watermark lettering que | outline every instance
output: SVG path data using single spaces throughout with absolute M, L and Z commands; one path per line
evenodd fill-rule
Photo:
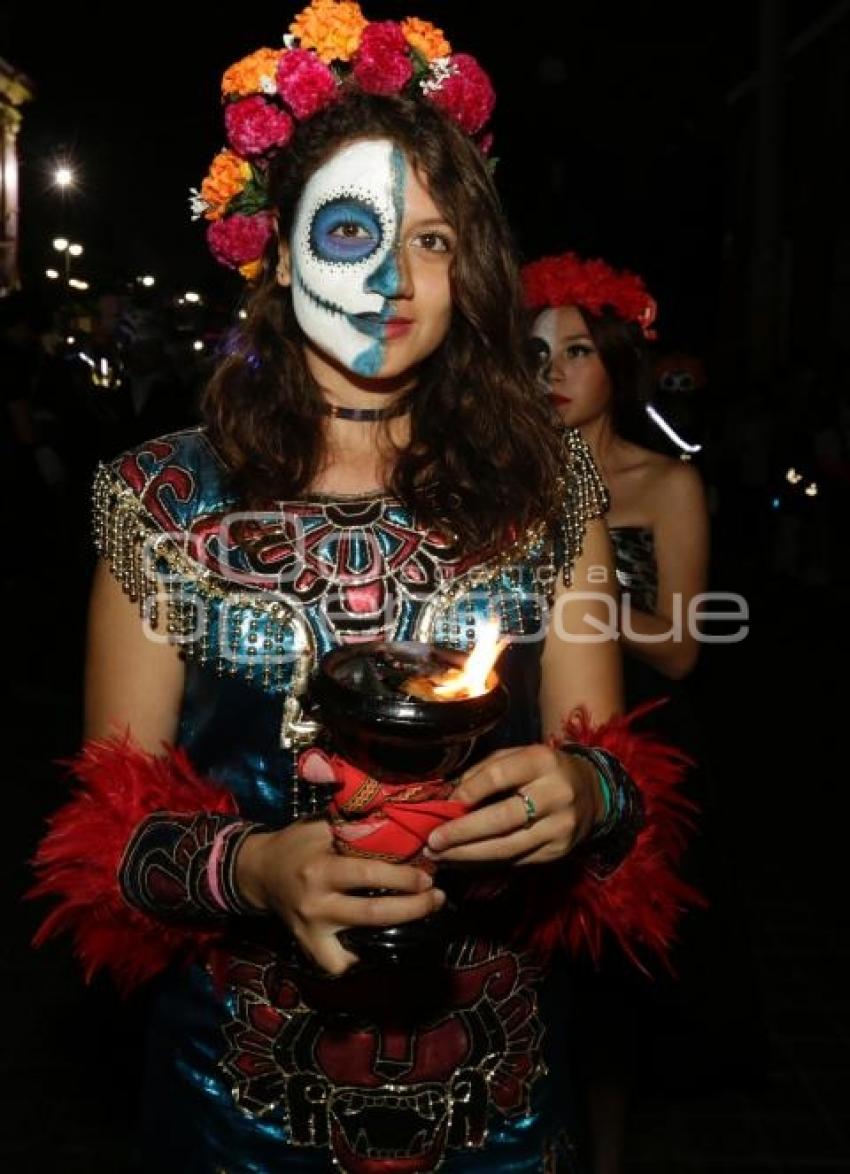
M 704 592 L 691 597 L 686 606 L 682 593 L 674 593 L 667 629 L 659 632 L 641 630 L 637 616 L 641 609 L 634 604 L 628 591 L 618 599 L 609 593 L 584 590 L 562 595 L 556 600 L 551 619 L 558 638 L 568 643 L 591 644 L 621 640 L 638 645 L 677 643 L 690 639 L 699 644 L 732 644 L 741 642 L 749 633 L 749 604 L 742 594 L 730 592 Z M 713 630 L 712 625 L 730 625 L 726 630 Z M 724 605 L 725 610 L 719 610 L 718 605 Z

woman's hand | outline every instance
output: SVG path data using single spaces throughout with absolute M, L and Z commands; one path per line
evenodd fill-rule
M 551 862 L 564 856 L 603 819 L 604 805 L 596 774 L 590 763 L 541 744 L 496 752 L 464 774 L 453 797 L 474 806 L 475 810 L 443 825 L 429 836 L 427 855 L 439 863 L 511 863 L 519 865 Z
M 355 955 L 344 949 L 337 936 L 340 930 L 356 926 L 381 927 L 406 923 L 432 914 L 445 902 L 445 894 L 432 887 L 432 879 L 424 870 L 412 866 L 344 856 L 336 853 L 330 829 L 325 820 L 300 821 L 278 832 L 253 834 L 246 839 L 236 860 L 236 881 L 241 894 L 251 904 L 280 917 L 312 960 L 331 975 L 340 975 L 358 960 Z M 394 896 L 355 896 L 356 891 L 370 889 L 392 890 Z

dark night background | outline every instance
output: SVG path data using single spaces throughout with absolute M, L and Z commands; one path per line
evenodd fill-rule
M 742 644 L 708 647 L 693 683 L 715 777 L 715 843 L 736 923 L 733 943 L 719 941 L 707 985 L 700 1049 L 664 1048 L 642 1068 L 627 1170 L 656 1174 L 850 1171 L 850 932 L 846 910 L 847 770 L 840 746 L 848 666 L 846 523 L 850 477 L 850 4 L 816 0 L 720 0 L 711 4 L 497 6 L 483 3 L 363 3 L 371 19 L 417 14 L 444 27 L 454 45 L 479 57 L 495 81 L 497 181 L 524 257 L 571 248 L 641 272 L 660 303 L 660 348 L 698 354 L 708 367 L 708 386 L 678 416 L 705 445 L 701 461 L 713 504 L 713 587 L 747 595 L 752 631 Z M 223 138 L 217 86 L 224 67 L 263 44 L 274 46 L 300 4 L 38 6 L 20 3 L 0 7 L 0 55 L 33 83 L 19 138 L 21 197 L 20 271 L 24 288 L 54 298 L 43 271 L 57 260 L 50 243 L 59 232 L 86 245 L 75 271 L 98 291 L 124 288 L 143 272 L 157 275 L 157 297 L 202 290 L 212 330 L 232 313 L 241 285 L 212 262 L 187 203 Z M 51 760 L 73 751 L 79 737 L 80 658 L 87 573 L 84 529 L 60 542 L 23 508 L 7 541 L 22 555 L 4 562 L 7 670 L 16 688 L 7 716 L 5 787 L 10 825 L 2 859 L 12 898 L 2 980 L 5 1007 L 3 1167 L 11 1171 L 124 1171 L 138 1065 L 141 998 L 122 1009 L 104 982 L 85 991 L 63 945 L 33 955 L 26 944 L 38 917 L 17 901 L 43 818 L 64 792 Z M 52 166 L 72 161 L 80 181 L 65 197 L 51 185 Z M 790 465 L 818 484 L 819 496 L 804 500 L 784 479 Z
M 718 3 L 699 14 L 683 5 L 573 7 L 567 4 L 547 6 L 528 25 L 497 14 L 488 4 L 424 4 L 416 11 L 451 29 L 452 39 L 486 63 L 499 95 L 495 124 L 499 183 L 526 255 L 573 246 L 637 268 L 660 295 L 668 328 L 703 345 L 711 338 L 721 253 L 729 92 L 757 69 L 757 4 Z M 20 6 L 2 31 L 3 52 L 34 81 L 37 99 L 27 111 L 22 134 L 23 267 L 36 272 L 50 262 L 50 241 L 57 231 L 79 236 L 91 251 L 87 271 L 109 280 L 151 270 L 172 286 L 212 283 L 221 275 L 188 217 L 188 189 L 197 186 L 223 137 L 217 84 L 225 66 L 261 44 L 274 44 L 286 6 L 257 4 L 249 12 L 202 19 L 186 5 L 174 21 L 174 9 L 157 4 L 140 11 L 95 4 L 51 10 L 48 32 Z M 51 165 L 59 155 L 73 160 L 81 175 L 80 189 L 64 197 L 51 186 Z M 808 24 L 824 4 L 792 4 L 790 24 Z M 405 6 L 386 2 L 369 8 L 378 16 L 398 16 Z
M 492 73 L 499 97 L 495 122 L 499 184 L 525 256 L 571 246 L 641 271 L 663 307 L 662 334 L 668 345 L 692 346 L 735 363 L 747 357 L 745 321 L 727 322 L 721 313 L 740 308 L 760 233 L 775 231 L 807 277 L 825 279 L 838 230 L 843 229 L 842 284 L 847 285 L 846 222 L 837 208 L 848 188 L 847 152 L 837 148 L 846 129 L 847 22 L 843 4 L 798 0 L 771 5 L 775 36 L 790 48 L 780 96 L 771 99 L 779 130 L 768 137 L 772 159 L 759 161 L 758 75 L 764 39 L 758 0 L 720 2 L 702 7 L 668 3 L 647 5 L 545 6 L 527 24 L 482 4 L 425 3 L 420 14 L 450 28 L 454 43 L 478 55 Z M 60 231 L 86 242 L 85 276 L 114 283 L 150 270 L 170 289 L 193 284 L 234 297 L 236 288 L 209 258 L 200 226 L 189 222 L 187 198 L 223 140 L 218 95 L 219 75 L 232 60 L 279 37 L 286 6 L 257 4 L 246 13 L 204 17 L 191 9 L 149 4 L 143 12 L 102 4 L 57 7 L 42 19 L 20 3 L 5 7 L 0 26 L 1 53 L 33 81 L 37 98 L 26 110 L 21 136 L 22 268 L 35 276 L 54 260 L 49 241 Z M 796 288 L 785 312 L 809 309 L 804 326 L 782 345 L 796 352 L 815 351 L 839 336 Z M 64 197 L 50 182 L 56 159 L 72 160 L 80 176 L 78 188 Z M 759 167 L 779 205 L 757 212 Z M 400 16 L 404 5 L 380 2 L 369 9 L 378 17 Z

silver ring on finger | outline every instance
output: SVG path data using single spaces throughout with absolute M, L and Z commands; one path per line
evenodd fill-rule
M 536 803 L 532 797 L 521 790 L 517 790 L 516 795 L 523 803 L 525 818 L 525 828 L 530 827 L 536 821 L 538 814 Z

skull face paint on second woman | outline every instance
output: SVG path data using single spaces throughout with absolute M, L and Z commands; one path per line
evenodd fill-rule
M 290 275 L 296 319 L 310 342 L 354 374 L 367 378 L 394 376 L 416 366 L 444 340 L 451 318 L 449 268 L 454 246 L 453 232 L 401 148 L 389 140 L 359 140 L 341 149 L 312 175 L 297 206 L 290 245 Z
M 611 381 L 581 310 L 573 305 L 546 307 L 537 317 L 532 328 L 531 341 L 538 358 L 540 373 L 552 404 L 564 422 L 571 427 L 580 427 L 598 418 L 610 410 L 612 395 Z

